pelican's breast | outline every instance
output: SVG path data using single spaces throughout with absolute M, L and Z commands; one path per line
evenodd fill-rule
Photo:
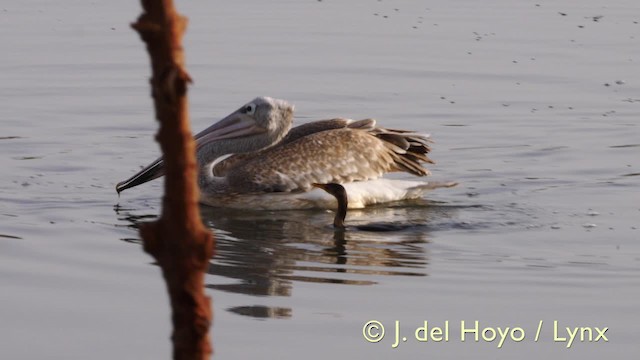
M 213 196 L 202 194 L 201 202 L 211 206 L 258 210 L 320 209 L 334 209 L 338 206 L 335 197 L 322 190 L 315 189 L 305 192 L 282 192 L 239 194 L 224 194 Z M 368 180 L 343 184 L 348 196 L 348 205 L 350 209 L 364 208 L 366 206 L 388 202 L 420 198 L 428 191 L 439 188 L 456 186 L 455 182 L 431 182 L 384 179 Z

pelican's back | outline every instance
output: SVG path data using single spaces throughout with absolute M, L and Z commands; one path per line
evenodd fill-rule
M 343 127 L 313 132 L 284 141 L 278 145 L 254 154 L 250 158 L 246 157 L 225 170 L 230 189 L 235 193 L 274 192 L 298 192 L 310 190 L 313 183 L 346 183 L 376 179 L 388 172 L 403 171 L 419 176 L 429 175 L 428 170 L 422 166 L 423 162 L 433 163 L 426 155 L 430 150 L 428 136 L 413 133 L 401 130 L 393 130 L 375 127 L 375 120 L 368 119 L 357 122 L 349 122 Z M 298 135 L 304 131 L 299 130 Z

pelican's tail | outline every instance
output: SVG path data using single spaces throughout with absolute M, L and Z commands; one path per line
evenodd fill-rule
M 412 187 L 406 188 L 407 192 L 406 197 L 408 199 L 413 199 L 421 197 L 425 193 L 431 190 L 442 188 L 448 188 L 453 187 L 459 184 L 456 182 L 430 182 L 422 183 Z

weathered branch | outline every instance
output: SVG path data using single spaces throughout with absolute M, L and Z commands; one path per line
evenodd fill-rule
M 176 12 L 172 0 L 141 0 L 144 12 L 132 26 L 138 32 L 145 43 L 151 59 L 152 72 L 151 85 L 156 117 L 160 124 L 160 129 L 156 137 L 163 151 L 166 173 L 162 213 L 158 221 L 144 224 L 140 229 L 144 244 L 144 250 L 153 256 L 161 267 L 168 289 L 172 308 L 174 359 L 207 359 L 212 351 L 208 334 L 212 313 L 209 297 L 204 294 L 204 275 L 213 252 L 213 239 L 210 231 L 203 226 L 198 208 L 197 165 L 195 157 L 195 145 L 190 131 L 187 101 L 187 87 L 191 79 L 185 69 L 184 52 L 182 46 L 182 39 L 188 20 Z

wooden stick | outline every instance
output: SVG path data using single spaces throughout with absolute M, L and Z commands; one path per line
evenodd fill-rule
M 204 294 L 204 277 L 213 253 L 214 243 L 211 233 L 202 223 L 198 205 L 199 192 L 196 181 L 197 171 L 194 141 L 190 130 L 187 100 L 187 85 L 191 80 L 185 69 L 185 62 L 182 39 L 188 20 L 176 12 L 172 0 L 142 0 L 143 12 L 132 26 L 139 34 L 145 43 L 151 60 L 152 72 L 151 85 L 156 117 L 161 124 L 156 139 L 162 147 L 166 171 L 165 191 L 161 216 L 157 221 L 143 224 L 139 229 L 144 242 L 144 250 L 155 258 L 160 266 L 167 285 L 172 307 L 173 336 L 173 359 L 207 359 L 212 352 L 208 334 L 212 316 L 210 298 Z

